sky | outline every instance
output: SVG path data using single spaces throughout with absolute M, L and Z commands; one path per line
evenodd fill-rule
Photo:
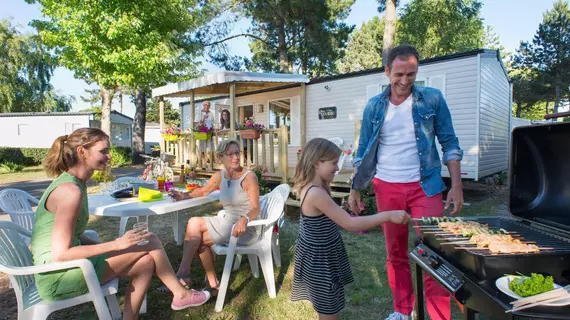
M 555 0 L 483 0 L 482 15 L 485 24 L 492 26 L 499 37 L 501 43 L 507 51 L 514 51 L 521 41 L 530 41 L 534 35 L 541 21 L 544 12 L 551 9 Z M 41 19 L 40 4 L 28 4 L 23 0 L 0 0 L 0 19 L 10 18 L 13 24 L 19 25 L 19 30 L 31 33 L 35 31 L 27 24 L 34 19 Z M 84 81 L 75 78 L 72 71 L 61 67 L 55 70 L 52 83 L 57 92 L 61 94 L 74 96 L 76 100 L 72 111 L 84 110 L 90 106 L 81 100 L 79 96 L 84 95 L 84 90 L 88 88 L 97 88 L 95 84 L 89 85 Z M 377 0 L 356 0 L 346 21 L 349 24 L 356 25 L 357 28 L 377 14 Z M 231 52 L 238 55 L 247 56 L 251 55 L 245 39 L 233 39 L 229 44 Z M 125 97 L 123 107 L 123 113 L 130 117 L 134 117 L 135 109 L 129 98 Z M 249 21 L 243 20 L 235 24 L 234 33 L 245 32 L 249 25 Z M 210 72 L 220 71 L 219 68 L 202 60 L 204 69 Z M 172 103 L 176 106 L 182 99 L 172 99 Z M 114 102 L 113 109 L 120 112 L 118 103 Z M 401 6 L 407 4 L 410 0 L 402 0 Z

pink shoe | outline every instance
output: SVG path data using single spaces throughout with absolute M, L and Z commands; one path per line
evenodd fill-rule
M 180 299 L 174 298 L 170 307 L 174 310 L 182 310 L 191 307 L 200 306 L 206 303 L 210 298 L 210 293 L 207 291 L 197 291 L 193 289 L 191 291 L 192 294 L 185 299 Z

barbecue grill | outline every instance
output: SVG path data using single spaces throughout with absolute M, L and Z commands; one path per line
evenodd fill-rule
M 520 317 L 539 319 L 570 319 L 570 306 L 548 307 L 542 306 L 511 312 L 513 299 L 495 287 L 495 280 L 507 274 L 521 274 L 540 273 L 553 276 L 555 283 L 564 286 L 570 284 L 570 123 L 551 124 L 527 126 L 514 129 L 512 134 L 509 179 L 509 216 L 499 217 L 463 217 L 467 221 L 474 221 L 487 225 L 492 230 L 503 230 L 525 242 L 535 242 L 539 252 L 523 253 L 493 253 L 487 249 L 479 249 L 473 246 L 448 244 L 457 236 L 437 232 L 437 228 L 426 227 L 427 223 L 416 221 L 421 231 L 421 235 L 410 255 L 416 269 L 416 313 L 419 320 L 424 320 L 423 291 L 422 273 L 427 272 L 464 306 L 464 319 L 474 319 L 475 314 L 479 313 L 497 319 L 514 319 Z

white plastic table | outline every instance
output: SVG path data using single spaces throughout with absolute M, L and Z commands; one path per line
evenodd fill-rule
M 163 200 L 151 202 L 142 202 L 135 198 L 129 199 L 115 199 L 109 195 L 99 194 L 92 194 L 88 196 L 89 212 L 92 215 L 118 217 L 136 217 L 138 221 L 144 221 L 148 223 L 148 216 L 157 215 L 161 215 L 171 213 L 173 231 L 175 239 L 178 245 L 182 244 L 182 235 L 179 230 L 179 215 L 180 211 L 219 200 L 219 191 L 215 191 L 204 197 L 189 199 L 176 202 L 172 201 L 169 196 L 164 196 Z

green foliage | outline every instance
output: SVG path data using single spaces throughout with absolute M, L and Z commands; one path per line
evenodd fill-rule
M 278 72 L 287 73 L 298 72 L 314 77 L 330 74 L 336 72 L 336 61 L 342 57 L 349 35 L 353 28 L 342 21 L 347 18 L 354 0 L 298 0 L 284 1 L 265 0 L 241 1 L 236 7 L 240 14 L 252 20 L 252 27 L 247 34 L 241 34 L 250 39 L 249 47 L 253 54 L 251 60 L 229 55 L 225 41 L 217 39 L 225 36 L 232 31 L 232 25 L 228 23 L 217 25 L 201 34 L 202 41 L 209 42 L 209 55 L 213 63 L 226 69 L 233 70 L 240 70 L 244 68 L 253 71 Z
M 415 45 L 422 59 L 479 48 L 483 45 L 483 23 L 480 15 L 481 1 L 477 0 L 450 1 L 445 0 L 414 0 L 404 6 L 398 23 L 396 37 L 398 43 L 405 43 Z
M 111 155 L 111 167 L 118 167 L 132 164 L 131 153 L 132 155 L 132 149 L 129 147 L 122 147 L 112 146 L 110 151 Z
M 23 35 L 6 20 L 0 20 L 0 65 L 3 65 L 0 69 L 0 112 L 17 112 L 62 111 L 69 111 L 74 97 L 61 96 L 54 92 L 53 87 L 50 82 L 56 63 L 53 58 L 38 37 L 34 35 Z
M 26 167 L 23 165 L 11 162 L 6 162 L 4 163 L 0 163 L 0 173 L 7 173 L 16 172 L 20 172 Z
M 263 177 L 263 173 L 267 172 L 267 171 L 264 167 L 260 166 L 257 166 L 251 169 L 255 174 L 256 174 L 260 190 L 260 195 L 264 195 L 270 192 L 269 184 L 267 182 Z
M 111 174 L 110 171 L 106 170 L 108 171 L 95 171 L 92 176 L 91 179 L 93 181 L 97 183 L 104 182 L 109 182 L 114 180 L 114 178 Z
M 361 27 L 352 33 L 346 49 L 346 53 L 339 65 L 339 71 L 344 73 L 374 68 L 382 66 L 382 53 L 384 26 L 384 21 L 375 15 L 370 21 L 363 23 Z
M 537 76 L 539 83 L 542 88 L 541 92 L 542 96 L 541 100 L 555 100 L 554 113 L 560 107 L 562 100 L 569 97 L 567 88 L 570 84 L 570 37 L 570 9 L 567 1 L 559 1 L 554 4 L 553 9 L 545 13 L 532 42 L 522 42 L 513 60 L 514 67 L 520 69 L 531 69 Z
M 164 120 L 166 125 L 173 125 L 177 127 L 180 126 L 180 114 L 178 110 L 173 107 L 170 101 L 166 100 L 164 103 Z M 154 98 L 147 103 L 146 120 L 148 122 L 152 122 L 159 123 L 160 119 L 159 118 L 159 103 L 158 99 Z
M 49 149 L 45 148 L 16 148 L 2 147 L 0 150 L 0 163 L 6 162 L 10 162 L 27 166 L 38 165 L 42 163 L 47 156 Z

